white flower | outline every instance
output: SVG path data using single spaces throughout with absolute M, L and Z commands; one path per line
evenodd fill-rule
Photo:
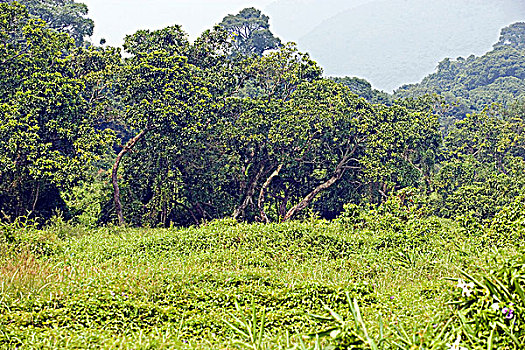
M 458 288 L 462 288 L 462 296 L 467 297 L 467 298 L 471 296 L 472 292 L 472 288 L 474 287 L 474 283 L 472 282 L 468 283 L 468 284 L 463 281 L 462 279 L 458 279 L 458 283 L 457 286 Z
M 465 284 L 463 288 L 462 295 L 468 297 L 472 294 L 472 288 L 474 287 L 474 283 L 470 282 L 472 283 Z
M 461 337 L 459 334 L 456 340 L 453 344 L 449 344 L 449 343 L 446 344 L 449 350 L 468 350 L 467 348 L 463 347 L 460 346 L 461 338 Z
M 495 302 L 497 303 L 492 304 L 491 308 L 495 311 L 498 311 L 499 309 L 499 303 Z

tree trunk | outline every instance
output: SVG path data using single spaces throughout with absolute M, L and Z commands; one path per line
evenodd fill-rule
M 307 207 L 310 203 L 318 194 L 324 190 L 329 188 L 341 178 L 344 173 L 344 169 L 337 169 L 334 175 L 329 179 L 325 182 L 319 185 L 305 197 L 301 201 L 301 202 L 296 205 L 289 210 L 284 217 L 282 221 L 287 221 L 297 213 Z
M 112 171 L 112 181 L 114 192 L 114 200 L 115 208 L 119 223 L 122 227 L 125 223 L 122 211 L 122 206 L 120 198 L 120 190 L 119 190 L 117 174 L 120 163 L 122 159 L 125 154 L 129 153 L 139 140 L 143 138 L 145 134 L 149 131 L 149 129 L 145 129 L 128 141 L 128 142 L 122 149 L 117 156 Z
M 39 198 L 40 186 L 40 182 L 38 182 L 36 190 L 36 194 L 35 194 L 33 203 L 31 211 L 31 215 L 32 214 L 34 215 L 37 203 Z
M 285 185 L 284 190 L 284 196 L 282 199 L 282 201 L 279 206 L 279 218 L 283 218 L 286 214 L 287 210 L 286 210 L 288 203 L 290 195 L 288 188 Z
M 280 164 L 277 168 L 268 178 L 261 188 L 258 199 L 258 206 L 261 218 L 261 220 L 265 223 L 269 223 L 269 220 L 264 210 L 265 192 L 266 190 L 269 186 L 274 178 L 278 176 L 284 164 Z
M 334 172 L 332 177 L 325 182 L 319 185 L 305 197 L 296 205 L 291 208 L 286 214 L 281 221 L 287 221 L 297 213 L 307 207 L 316 196 L 321 192 L 330 187 L 340 179 L 344 174 L 347 168 L 348 161 L 351 161 L 353 155 L 356 151 L 360 142 L 358 139 L 352 147 L 349 142 L 341 160 L 337 165 Z
M 247 207 L 251 204 L 253 204 L 253 194 L 254 196 L 256 186 L 264 171 L 264 165 L 261 165 L 261 166 L 258 172 L 247 190 L 247 192 L 242 204 L 235 209 L 233 214 L 233 218 L 237 220 L 239 217 L 243 217 L 245 215 L 245 211 Z

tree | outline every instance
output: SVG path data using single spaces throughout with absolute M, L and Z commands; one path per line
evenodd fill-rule
M 525 49 L 525 22 L 518 22 L 502 29 L 500 37 L 498 43 L 495 44 L 494 47 L 495 48 L 502 46 L 512 46 L 519 49 Z
M 297 87 L 304 82 L 319 79 L 321 74 L 321 69 L 305 54 L 300 53 L 294 45 L 287 45 L 279 50 L 257 58 L 246 68 L 258 93 L 253 96 L 237 96 L 227 99 L 222 117 L 218 123 L 217 135 L 218 143 L 225 145 L 229 155 L 229 161 L 228 166 L 232 173 L 229 187 L 232 195 L 237 201 L 232 215 L 236 218 L 253 219 L 253 215 L 257 215 L 256 203 L 260 197 L 261 185 L 271 179 L 267 179 L 279 167 L 282 150 L 289 146 L 289 142 L 278 135 L 285 133 L 288 138 L 293 138 L 293 128 L 285 130 L 286 126 L 297 127 L 288 123 L 285 118 L 287 113 L 286 104 Z
M 71 39 L 65 34 L 61 34 L 47 28 L 44 22 L 30 17 L 24 7 L 16 3 L 12 4 L 0 3 L 0 39 L 4 44 L 0 49 L 0 60 L 2 64 L 0 72 L 0 123 L 0 210 L 12 217 L 26 215 L 28 211 L 43 217 L 49 216 L 54 207 L 59 206 L 61 201 L 59 191 L 82 179 L 89 167 L 105 150 L 110 134 L 96 130 L 98 115 L 90 108 L 98 103 L 86 97 L 101 92 L 95 86 L 96 76 L 107 67 L 103 65 L 84 65 L 83 69 L 74 63 L 101 54 L 93 51 L 75 48 Z
M 122 138 L 123 144 L 134 139 L 145 127 L 147 131 L 127 150 L 121 146 L 116 149 L 119 162 L 113 173 L 113 183 L 117 185 L 122 207 L 122 218 L 126 217 L 126 222 L 135 225 L 197 224 L 203 219 L 222 217 L 232 208 L 231 198 L 228 191 L 217 190 L 227 186 L 228 167 L 223 167 L 229 157 L 224 151 L 224 145 L 216 135 L 222 125 L 219 121 L 226 97 L 236 94 L 248 75 L 245 64 L 251 60 L 238 59 L 232 60 L 230 54 L 231 47 L 226 30 L 219 26 L 205 32 L 191 44 L 187 40 L 186 35 L 179 26 L 174 26 L 155 31 L 140 31 L 126 40 L 125 48 L 135 56 L 127 60 L 128 65 L 115 75 L 119 87 L 116 91 L 120 99 L 117 103 L 122 109 L 122 121 L 128 130 L 128 136 Z M 164 92 L 169 81 L 168 70 L 163 70 L 155 63 L 159 80 L 140 79 L 151 67 L 152 59 L 161 55 L 180 57 L 183 61 L 180 66 L 180 76 L 174 78 L 173 85 L 180 84 L 176 90 L 180 93 L 180 98 Z M 186 102 L 186 111 L 177 116 L 167 114 L 150 123 L 154 126 L 151 130 L 145 123 L 149 117 L 138 116 L 133 119 L 130 113 L 140 109 L 140 100 L 157 100 L 160 112 L 163 107 L 170 108 L 178 102 Z M 144 97 L 128 95 L 132 91 L 143 91 Z M 182 101 L 184 92 L 188 93 L 187 99 Z M 193 83 L 198 90 L 192 92 Z M 141 64 L 149 67 L 140 69 Z M 166 63 L 165 68 L 169 68 L 170 63 Z
M 340 208 L 329 208 L 325 205 L 324 210 L 333 213 L 341 210 L 343 204 L 352 200 L 353 193 L 359 193 L 360 201 L 367 200 L 371 202 L 384 200 L 390 191 L 417 185 L 429 175 L 429 170 L 435 161 L 434 153 L 439 146 L 441 137 L 436 117 L 428 110 L 415 111 L 400 105 L 387 106 L 381 105 L 374 106 L 353 94 L 345 87 L 330 81 L 319 81 L 301 85 L 292 97 L 291 102 L 303 125 L 310 125 L 310 137 L 307 141 L 310 151 L 302 157 L 288 177 L 289 186 L 296 189 L 295 204 L 288 209 L 283 219 L 289 219 L 324 195 L 319 201 L 337 203 Z
M 126 37 L 124 48 L 132 54 L 118 74 L 118 91 L 125 109 L 123 117 L 129 128 L 133 131 L 133 135 L 121 149 L 116 158 L 112 172 L 112 181 L 114 189 L 114 202 L 119 224 L 124 225 L 124 219 L 118 182 L 118 171 L 123 158 L 134 150 L 139 142 L 147 142 L 151 147 L 143 154 L 148 160 L 164 152 L 163 146 L 167 145 L 175 149 L 194 136 L 198 129 L 200 120 L 210 95 L 202 82 L 198 67 L 189 64 L 186 56 L 189 44 L 179 25 L 153 32 L 141 31 Z M 147 138 L 150 138 L 156 142 L 148 142 Z
M 254 8 L 245 8 L 236 15 L 229 15 L 224 18 L 220 25 L 228 31 L 231 37 L 234 51 L 235 54 L 248 55 L 261 55 L 267 50 L 276 49 L 281 46 L 281 41 L 273 35 L 269 29 L 269 17 L 261 13 L 261 11 Z
M 359 160 L 369 133 L 369 128 L 373 126 L 372 107 L 365 100 L 349 92 L 347 88 L 328 80 L 320 80 L 315 82 L 302 84 L 294 93 L 290 101 L 297 121 L 308 129 L 302 140 L 307 151 L 302 155 L 295 155 L 294 159 L 303 171 L 294 170 L 293 181 L 288 180 L 292 186 L 302 183 L 306 184 L 303 190 L 299 188 L 297 202 L 283 215 L 282 220 L 289 220 L 312 203 L 318 195 L 327 190 L 343 178 L 347 171 L 356 171 L 360 169 Z
M 332 80 L 338 83 L 342 84 L 346 86 L 354 93 L 364 98 L 371 103 L 379 103 L 388 105 L 392 104 L 392 97 L 387 93 L 373 89 L 370 83 L 364 79 L 359 78 L 355 77 L 333 77 Z
M 461 121 L 456 122 L 445 139 L 445 159 L 441 162 L 439 171 L 434 180 L 437 197 L 436 210 L 439 214 L 447 217 L 472 212 L 476 216 L 484 219 L 492 217 L 502 206 L 511 202 L 523 189 L 525 182 L 524 172 L 525 166 L 525 139 L 523 133 L 525 126 L 523 108 L 523 103 L 516 103 L 512 108 L 500 113 L 496 110 L 487 110 L 481 113 L 469 114 Z
M 66 33 L 74 39 L 77 46 L 83 45 L 85 37 L 93 35 L 94 21 L 86 17 L 88 13 L 88 8 L 85 4 L 76 2 L 73 0 L 19 0 L 18 2 L 27 7 L 30 14 L 45 21 L 48 27 L 59 32 Z M 0 0 L 2 2 L 13 3 L 15 0 Z

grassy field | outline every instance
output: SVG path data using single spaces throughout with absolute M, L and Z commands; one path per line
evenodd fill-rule
M 356 348 L 449 348 L 459 334 L 454 325 L 457 319 L 454 305 L 447 303 L 461 295 L 457 280 L 463 270 L 476 275 L 490 270 L 493 246 L 484 244 L 482 234 L 473 234 L 459 222 L 433 218 L 422 220 L 382 216 L 364 224 L 352 219 L 329 222 L 314 219 L 281 224 L 238 224 L 230 220 L 216 221 L 197 228 L 177 229 L 138 229 L 110 227 L 94 229 L 72 227 L 59 220 L 48 228 L 41 230 L 29 225 L 4 225 L 0 259 L 0 347 L 8 349 L 95 348 L 124 349 L 228 349 L 241 348 L 268 349 L 351 348 L 352 341 Z M 507 244 L 503 247 L 506 257 L 516 257 L 517 245 Z M 250 339 L 250 330 L 263 330 L 261 340 Z M 325 321 L 310 315 L 326 316 Z M 330 315 L 328 308 L 336 312 Z

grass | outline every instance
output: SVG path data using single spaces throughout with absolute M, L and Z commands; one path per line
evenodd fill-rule
M 464 234 L 453 221 L 433 219 L 416 236 L 383 228 L 354 228 L 339 222 L 313 220 L 280 224 L 236 224 L 228 220 L 214 222 L 198 228 L 176 229 L 137 229 L 109 227 L 89 230 L 61 224 L 41 231 L 31 226 L 17 230 L 15 242 L 0 244 L 0 347 L 26 349 L 80 348 L 139 349 L 179 348 L 190 349 L 233 349 L 239 335 L 230 325 L 244 312 L 265 310 L 265 339 L 272 339 L 284 349 L 286 334 L 291 335 L 290 346 L 299 346 L 302 335 L 319 331 L 326 327 L 307 314 L 327 315 L 325 305 L 346 317 L 353 315 L 345 294 L 358 301 L 365 321 L 371 332 L 379 332 L 379 315 L 387 332 L 394 335 L 401 324 L 409 337 L 424 336 L 425 328 L 442 329 L 453 314 L 449 304 L 456 284 L 446 279 L 459 276 L 459 268 L 474 271 L 486 268 L 485 256 L 490 252 L 480 244 L 479 237 Z M 509 247 L 507 254 L 514 254 L 514 249 Z M 314 344 L 312 338 L 305 343 Z

